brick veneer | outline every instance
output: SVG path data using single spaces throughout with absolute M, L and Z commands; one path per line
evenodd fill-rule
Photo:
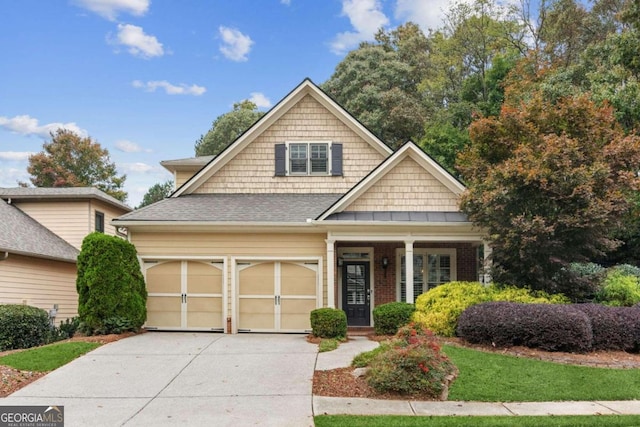
M 336 253 L 338 253 L 338 249 L 342 247 L 374 247 L 374 259 L 371 266 L 374 270 L 374 306 L 390 302 L 396 301 L 396 249 L 405 247 L 404 242 L 373 242 L 369 243 L 357 242 L 336 242 Z M 478 272 L 477 247 L 469 243 L 460 243 L 416 242 L 413 249 L 422 248 L 456 248 L 456 268 L 457 280 L 462 281 L 476 281 L 478 277 Z M 389 259 L 389 264 L 386 271 L 382 268 L 382 260 L 385 256 Z M 338 282 L 335 286 L 342 286 Z M 336 289 L 336 295 L 338 295 L 337 288 Z

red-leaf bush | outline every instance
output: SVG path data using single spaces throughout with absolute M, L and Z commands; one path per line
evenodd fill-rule
M 366 378 L 370 386 L 378 392 L 383 393 L 395 393 L 406 395 L 437 398 L 441 395 L 447 383 L 456 371 L 455 367 L 441 350 L 441 347 L 432 333 L 411 323 L 400 329 L 388 347 L 376 355 L 370 362 Z
M 549 351 L 588 352 L 591 348 L 593 337 L 591 323 L 587 315 L 571 305 L 523 304 L 504 302 L 489 302 L 473 306 L 464 311 L 460 317 L 457 332 L 460 337 L 472 343 L 480 343 L 501 346 L 521 345 L 532 348 L 538 348 Z
M 593 339 L 592 346 L 594 350 L 618 350 L 630 352 L 640 352 L 640 307 L 613 307 L 596 304 L 576 304 L 574 307 L 586 314 L 590 320 L 593 334 Z

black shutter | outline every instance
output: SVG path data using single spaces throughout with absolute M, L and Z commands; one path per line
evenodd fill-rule
M 287 158 L 286 153 L 286 144 L 275 144 L 275 176 L 286 176 L 286 162 Z
M 331 176 L 343 176 L 343 147 L 341 143 L 333 143 L 331 146 Z

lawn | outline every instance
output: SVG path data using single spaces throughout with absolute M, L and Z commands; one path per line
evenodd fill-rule
M 494 417 L 421 417 L 414 416 L 319 416 L 315 417 L 315 427 L 408 427 L 417 426 L 440 427 L 509 427 L 513 426 L 524 427 L 595 427 L 606 426 L 617 427 L 640 426 L 640 416 L 568 416 L 526 417 L 522 416 L 514 417 L 510 416 Z
M 465 348 L 444 345 L 443 349 L 460 371 L 459 376 L 451 386 L 448 400 L 486 401 L 504 402 L 513 401 L 551 401 L 574 400 L 627 400 L 640 399 L 640 369 L 611 369 L 587 367 L 561 364 L 482 352 Z
M 29 371 L 44 372 L 51 371 L 100 346 L 100 343 L 90 342 L 64 342 L 26 350 L 0 357 L 0 365 L 9 366 L 19 370 Z

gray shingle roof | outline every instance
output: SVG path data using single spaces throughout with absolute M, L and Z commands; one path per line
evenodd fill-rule
M 424 212 L 402 211 L 364 211 L 352 212 L 344 211 L 346 212 L 334 213 L 326 218 L 327 221 L 368 221 L 419 222 L 458 223 L 461 222 L 469 222 L 467 216 L 460 212 Z
M 124 210 L 128 212 L 132 210 L 132 208 L 102 191 L 92 187 L 66 187 L 44 188 L 40 187 L 32 188 L 30 187 L 0 188 L 0 198 L 6 200 L 10 199 L 21 200 L 67 200 L 90 199 L 97 199 Z
M 38 222 L 33 219 L 14 206 L 10 205 L 4 201 L 0 200 L 0 242 L 0 251 L 67 261 L 75 262 L 78 254 L 78 250 Z
M 327 209 L 340 198 L 342 194 L 195 194 L 166 199 L 117 218 L 114 222 L 123 221 L 176 221 L 199 222 L 245 222 L 304 223 L 309 218 L 314 219 Z

